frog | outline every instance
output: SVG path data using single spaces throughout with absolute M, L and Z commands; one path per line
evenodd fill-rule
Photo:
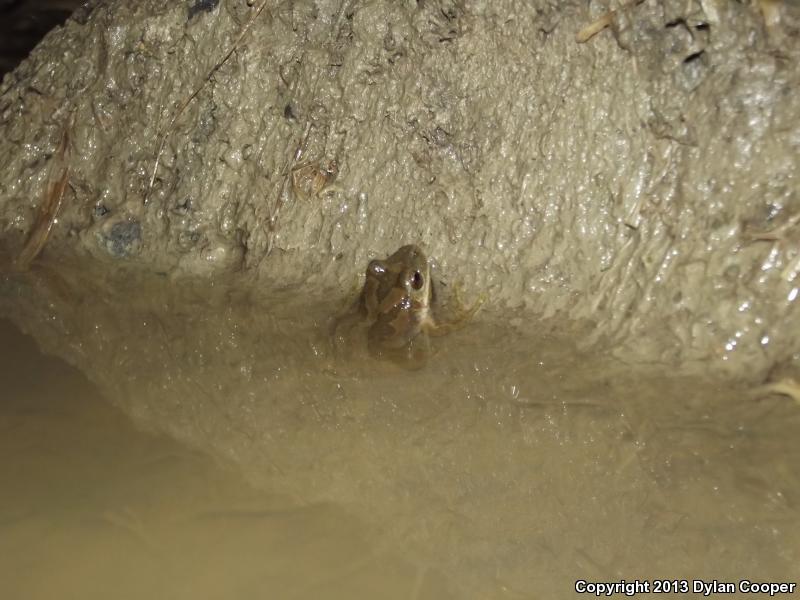
M 466 325 L 478 311 L 484 300 L 483 295 L 468 308 L 461 301 L 460 288 L 456 288 L 454 297 L 457 307 L 450 319 L 446 320 L 434 316 L 438 308 L 435 286 L 431 274 L 430 262 L 424 251 L 414 243 L 401 247 L 386 259 L 373 259 L 367 266 L 363 287 L 353 310 L 347 318 L 351 323 L 354 318 L 362 322 L 366 328 L 367 347 L 372 357 L 387 358 L 406 367 L 417 368 L 422 367 L 431 354 L 430 338 L 443 336 Z

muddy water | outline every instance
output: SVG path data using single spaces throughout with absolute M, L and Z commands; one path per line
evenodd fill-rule
M 297 289 L 269 292 L 242 281 L 190 284 L 131 274 L 92 274 L 55 267 L 0 279 L 0 309 L 46 350 L 77 366 L 104 397 L 72 370 L 40 355 L 7 327 L 2 331 L 12 393 L 4 404 L 3 467 L 3 563 L 21 597 L 49 597 L 54 589 L 75 589 L 85 598 L 106 597 L 110 590 L 173 597 L 229 597 L 236 593 L 276 597 L 501 598 L 572 598 L 575 580 L 682 578 L 799 581 L 800 573 L 800 407 L 782 396 L 757 397 L 735 382 L 615 361 L 612 350 L 578 351 L 584 331 L 547 328 L 523 314 L 486 311 L 468 328 L 438 341 L 424 369 L 412 372 L 372 360 L 356 350 L 345 359 L 331 352 L 326 337 L 328 318 L 340 308 Z
M 425 574 L 395 552 L 377 549 L 363 523 L 332 504 L 301 504 L 281 495 L 254 489 L 239 475 L 207 455 L 187 448 L 164 436 L 142 432 L 120 411 L 112 407 L 82 374 L 59 359 L 43 356 L 32 342 L 7 321 L 0 320 L 0 380 L 3 386 L 0 414 L 0 577 L 3 598 L 192 598 L 268 597 L 302 598 L 407 597 L 416 593 L 425 598 L 447 597 L 435 574 Z

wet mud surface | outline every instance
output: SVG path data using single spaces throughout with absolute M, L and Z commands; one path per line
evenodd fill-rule
M 17 255 L 44 220 L 52 225 L 41 252 L 106 263 L 147 265 L 153 272 L 214 278 L 242 271 L 270 286 L 309 284 L 313 288 L 347 287 L 371 257 L 388 255 L 403 244 L 417 243 L 438 260 L 445 277 L 486 293 L 493 309 L 526 308 L 532 315 L 596 321 L 591 341 L 633 348 L 630 356 L 671 363 L 711 359 L 732 375 L 762 376 L 778 362 L 796 360 L 798 313 L 798 168 L 800 57 L 800 7 L 794 2 L 653 1 L 610 7 L 582 2 L 455 2 L 448 0 L 396 3 L 315 1 L 87 2 L 0 84 L 0 244 Z M 68 137 L 65 189 L 56 214 L 50 214 L 47 191 L 58 178 L 59 144 Z M 595 22 L 607 25 L 590 38 L 579 35 Z

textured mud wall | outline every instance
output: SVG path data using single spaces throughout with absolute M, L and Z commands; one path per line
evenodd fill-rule
M 718 363 L 764 369 L 800 350 L 793 333 L 800 323 L 797 308 L 800 113 L 800 69 L 800 10 L 794 3 L 648 0 L 619 9 L 606 30 L 580 45 L 575 34 L 606 13 L 610 6 L 585 2 L 287 1 L 91 2 L 45 41 L 0 87 L 0 235 L 10 254 L 19 251 L 37 219 L 60 141 L 67 130 L 69 182 L 44 254 L 73 253 L 94 261 L 142 263 L 162 272 L 211 276 L 244 269 L 259 283 L 349 289 L 369 258 L 411 241 L 423 244 L 438 261 L 438 275 L 490 294 L 489 309 L 523 305 L 534 314 L 596 320 L 596 337 L 622 347 L 626 341 L 653 359 L 724 358 Z M 314 168 L 337 162 L 337 180 L 316 195 Z

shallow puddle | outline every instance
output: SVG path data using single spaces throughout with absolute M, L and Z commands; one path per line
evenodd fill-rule
M 420 569 L 389 547 L 380 547 L 364 523 L 331 503 L 301 504 L 285 496 L 258 490 L 207 454 L 188 449 L 165 436 L 142 432 L 122 413 L 105 401 L 81 373 L 57 359 L 43 356 L 32 341 L 4 320 L 0 320 L 0 380 L 3 384 L 0 418 L 0 576 L 3 598 L 47 599 L 58 598 L 246 598 L 263 597 L 300 598 L 435 598 L 448 597 L 440 575 Z
M 618 362 L 607 352 L 578 351 L 579 332 L 545 330 L 525 315 L 484 312 L 467 328 L 438 341 L 425 368 L 411 372 L 357 353 L 345 361 L 332 354 L 326 336 L 328 319 L 339 309 L 294 290 L 270 293 L 232 283 L 176 284 L 155 277 L 101 276 L 42 270 L 0 280 L 0 312 L 32 335 L 45 350 L 79 367 L 106 400 L 75 371 L 39 354 L 6 324 L 2 331 L 4 380 L 15 381 L 3 406 L 3 474 L 0 548 L 16 597 L 52 597 L 53 590 L 78 590 L 80 598 L 118 597 L 447 598 L 572 598 L 576 580 L 690 579 L 799 581 L 800 577 L 800 407 L 784 397 L 757 397 L 731 382 Z

